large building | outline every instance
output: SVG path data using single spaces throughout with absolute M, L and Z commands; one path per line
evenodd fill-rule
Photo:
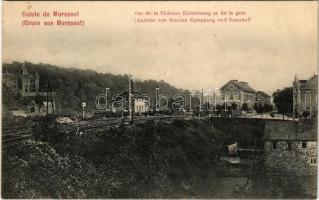
M 2 79 L 4 88 L 11 88 L 13 92 L 18 92 L 18 78 L 16 74 L 11 73 L 6 70 L 4 74 L 3 72 Z
M 312 77 L 307 80 L 298 80 L 297 75 L 293 83 L 293 108 L 294 116 L 302 116 L 306 113 L 310 113 L 305 115 L 313 116 L 317 116 L 316 115 L 318 108 L 318 75 L 313 75 Z
M 246 82 L 234 80 L 230 80 L 230 81 L 220 88 L 220 94 L 225 98 L 226 98 L 227 105 L 230 106 L 235 105 L 235 109 L 237 110 L 241 109 L 244 104 L 246 104 L 248 108 L 248 109 L 252 109 L 256 101 L 256 91 Z
M 40 78 L 37 72 L 33 73 L 34 74 L 29 73 L 25 67 L 23 67 L 22 70 L 16 73 L 5 71 L 2 76 L 3 78 L 3 85 L 5 89 L 8 88 L 15 92 L 19 92 L 22 96 L 33 96 L 37 95 L 37 92 L 39 92 L 39 80 Z

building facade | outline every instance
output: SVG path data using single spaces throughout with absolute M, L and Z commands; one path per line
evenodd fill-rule
M 240 110 L 243 106 L 245 104 L 247 105 L 248 109 L 252 109 L 256 101 L 256 91 L 246 82 L 234 80 L 230 81 L 220 88 L 220 95 L 224 97 L 224 101 L 226 101 L 228 106 L 236 105 L 235 106 L 235 110 Z
M 45 101 L 41 103 L 43 104 L 36 104 L 34 100 L 31 100 L 27 105 L 27 109 L 25 113 L 25 116 L 43 116 L 47 114 L 53 114 L 55 110 L 55 104 L 53 101 L 53 106 L 51 102 L 47 102 Z
M 8 88 L 15 92 L 19 92 L 22 96 L 35 96 L 39 90 L 39 80 L 40 78 L 37 72 L 33 74 L 29 73 L 25 67 L 23 67 L 21 71 L 17 73 L 13 73 L 6 71 L 2 74 L 3 80 L 3 84 L 4 88 Z
M 270 105 L 271 100 L 270 96 L 266 93 L 262 91 L 257 91 L 256 94 L 256 99 L 257 103 L 263 105 L 268 104 Z
M 307 80 L 298 80 L 297 75 L 295 78 L 293 84 L 293 108 L 294 116 L 298 117 L 304 115 L 305 113 L 309 113 L 309 116 L 316 116 L 316 115 L 318 108 L 318 75 L 313 75 L 312 77 Z
M 14 74 L 7 71 L 4 71 L 6 72 L 2 75 L 2 79 L 4 88 L 10 88 L 13 90 L 11 91 L 17 92 L 18 90 L 18 80 L 17 75 Z
M 277 172 L 290 174 L 297 175 L 316 175 L 317 167 L 317 124 L 316 120 L 312 119 L 305 119 L 307 120 L 293 121 L 268 121 L 265 127 L 265 130 L 263 138 L 264 146 L 264 157 L 265 169 L 270 172 Z
M 148 110 L 146 104 L 146 100 L 144 99 L 134 99 L 134 112 L 137 113 L 141 114 L 142 113 L 146 113 Z

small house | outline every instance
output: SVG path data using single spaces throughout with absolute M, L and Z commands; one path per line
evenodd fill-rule
M 292 121 L 281 121 L 277 120 L 271 121 L 267 121 L 265 126 L 263 139 L 264 145 L 264 155 L 265 167 L 271 171 L 278 171 L 291 174 L 302 175 L 312 175 L 316 174 L 317 166 L 317 121 L 310 119 L 304 119 L 306 120 Z

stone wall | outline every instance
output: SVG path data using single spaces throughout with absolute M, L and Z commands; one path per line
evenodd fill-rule
M 311 158 L 317 158 L 317 141 L 304 141 L 308 144 L 306 148 L 302 148 L 302 141 L 291 141 L 291 147 L 289 150 L 287 141 L 264 141 L 265 167 L 267 172 L 280 172 L 289 174 L 302 175 L 316 175 L 317 168 L 317 164 L 311 164 L 310 161 Z M 276 149 L 273 148 L 273 143 L 276 142 Z

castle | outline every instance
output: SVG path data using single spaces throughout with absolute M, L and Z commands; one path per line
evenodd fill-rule
M 29 73 L 25 67 L 23 67 L 22 70 L 17 73 L 13 73 L 6 70 L 2 75 L 3 79 L 3 84 L 4 88 L 10 88 L 13 92 L 18 93 L 19 93 L 23 96 L 36 96 L 39 91 L 39 80 L 40 78 L 37 72 L 33 73 L 34 74 Z

